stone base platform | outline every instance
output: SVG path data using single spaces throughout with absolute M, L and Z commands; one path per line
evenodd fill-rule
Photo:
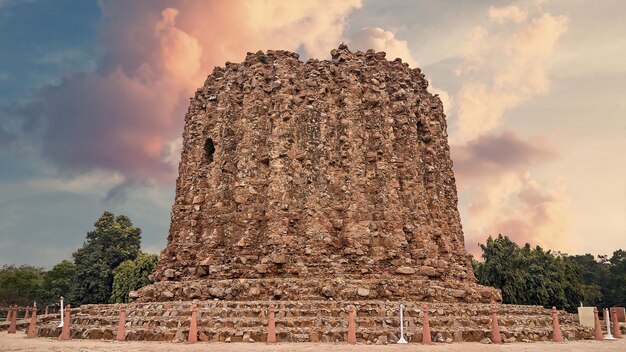
M 335 277 L 325 277 L 306 278 L 270 278 L 252 279 L 248 278 L 232 279 L 203 279 L 172 281 L 161 281 L 144 287 L 130 294 L 130 298 L 137 302 L 148 302 L 181 301 L 220 299 L 231 301 L 261 300 L 308 301 L 326 300 L 330 299 L 344 301 L 373 300 L 386 300 L 399 301 L 409 296 L 413 301 L 436 302 L 483 303 L 501 303 L 501 292 L 493 287 L 482 286 L 472 282 L 449 280 L 435 280 L 424 277 L 403 278 L 384 276 L 371 276 L 367 278 Z
M 267 334 L 267 316 L 269 304 L 274 303 L 277 338 L 278 342 L 344 342 L 347 336 L 348 308 L 351 303 L 356 306 L 356 334 L 358 342 L 380 344 L 396 342 L 399 334 L 399 303 L 392 301 L 328 301 L 198 301 L 198 337 L 200 341 L 221 342 L 265 342 Z M 192 302 L 165 302 L 161 303 L 132 303 L 127 305 L 126 340 L 166 341 L 182 342 L 187 340 L 190 322 Z M 492 304 L 438 303 L 427 303 L 432 339 L 436 342 L 475 342 L 490 336 Z M 552 336 L 552 322 L 550 310 L 539 306 L 501 305 L 497 309 L 502 338 L 507 342 L 549 341 Z M 121 305 L 110 305 L 86 305 L 72 309 L 71 338 L 98 339 L 115 339 Z M 405 338 L 410 342 L 421 342 L 423 314 L 421 307 L 425 302 L 403 301 L 405 308 Z M 564 338 L 571 340 L 592 338 L 592 330 L 579 326 L 577 315 L 559 311 L 559 318 Z M 38 336 L 55 337 L 59 336 L 61 329 L 56 327 L 61 317 L 57 314 L 38 317 Z M 22 319 L 18 324 L 18 329 L 27 330 L 28 322 Z M 0 329 L 5 331 L 9 323 L 1 322 Z

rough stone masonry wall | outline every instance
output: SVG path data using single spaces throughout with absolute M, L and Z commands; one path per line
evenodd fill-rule
M 427 91 L 428 84 L 419 68 L 411 69 L 399 59 L 387 61 L 384 52 L 351 52 L 343 45 L 331 52 L 332 60 L 299 61 L 297 54 L 284 51 L 248 54 L 244 62 L 216 68 L 192 99 L 185 121 L 182 152 L 167 248 L 160 255 L 158 266 L 152 277 L 156 284 L 133 295 L 144 301 L 195 298 L 261 299 L 267 298 L 300 299 L 298 291 L 326 297 L 355 298 L 398 297 L 427 293 L 428 286 L 455 288 L 452 299 L 464 301 L 498 301 L 501 297 L 496 289 L 477 287 L 466 250 L 457 206 L 457 195 L 447 139 L 446 122 L 441 100 Z M 293 292 L 268 289 L 264 283 L 271 279 L 287 279 Z M 224 293 L 241 279 L 252 280 L 251 286 Z M 425 285 L 412 290 L 401 288 L 413 282 Z M 448 300 L 445 295 L 431 296 L 435 300 Z M 194 282 L 203 284 L 187 293 Z M 342 294 L 335 293 L 336 287 L 346 287 Z
M 276 334 L 278 342 L 342 342 L 347 339 L 348 305 L 356 306 L 356 338 L 359 343 L 396 343 L 399 333 L 399 302 L 367 300 L 350 302 L 326 301 L 197 301 L 197 319 L 198 339 L 202 341 L 223 342 L 265 342 L 267 335 L 267 314 L 270 303 L 274 303 L 276 310 Z M 192 302 L 158 302 L 154 303 L 133 303 L 126 306 L 126 340 L 172 341 L 179 342 L 187 341 L 189 332 Z M 491 336 L 491 315 L 494 304 L 440 303 L 430 303 L 428 309 L 432 341 L 440 342 L 476 342 Z M 537 306 L 501 305 L 498 309 L 498 318 L 501 334 L 505 342 L 549 341 L 552 337 L 552 323 L 551 310 Z M 116 336 L 122 304 L 86 305 L 71 310 L 71 338 L 106 339 L 111 340 Z M 410 342 L 422 342 L 424 312 L 421 302 L 404 301 L 405 339 Z M 577 315 L 559 312 L 560 324 L 563 336 L 569 340 L 588 339 L 593 336 L 592 329 L 579 326 Z M 58 337 L 62 329 L 57 327 L 61 316 L 57 315 L 38 316 L 38 336 Z M 17 322 L 18 330 L 27 330 L 28 320 L 24 319 Z M 0 321 L 0 331 L 8 329 L 8 323 Z

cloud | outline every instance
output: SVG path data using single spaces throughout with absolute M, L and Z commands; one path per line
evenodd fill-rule
M 38 96 L 43 106 L 41 116 L 45 124 L 41 138 L 42 154 L 62 171 L 84 173 L 100 170 L 120 174 L 128 180 L 154 181 L 167 184 L 172 182 L 179 157 L 181 132 L 188 100 L 216 65 L 243 59 L 247 51 L 274 49 L 300 50 L 303 55 L 324 56 L 340 42 L 349 12 L 361 6 L 360 0 L 346 0 L 329 3 L 269 1 L 207 1 L 199 2 L 154 0 L 148 3 L 103 1 L 101 5 L 104 18 L 101 24 L 99 41 L 102 54 L 93 73 L 70 73 L 60 84 L 42 89 Z M 122 183 L 110 192 L 112 200 L 121 191 L 138 182 Z
M 553 160 L 558 157 L 557 151 L 543 137 L 536 137 L 531 140 L 524 140 L 511 131 L 505 131 L 501 133 L 486 135 L 462 145 L 452 145 L 451 151 L 454 162 L 454 168 L 455 174 L 460 181 L 476 179 L 481 179 L 497 177 L 505 173 L 513 171 L 523 173 L 531 166 L 546 161 Z
M 177 137 L 180 126 L 175 115 L 182 112 L 181 101 L 185 94 L 180 90 L 175 90 L 171 81 L 158 79 L 144 81 L 131 79 L 119 69 L 105 76 L 85 74 L 77 75 L 66 81 L 60 86 L 43 90 L 46 107 L 45 112 L 48 125 L 44 133 L 43 154 L 61 168 L 82 172 L 100 169 L 113 171 L 128 175 L 167 182 L 173 171 L 170 166 L 161 159 L 167 140 Z
M 35 197 L 42 194 L 57 193 L 63 193 L 77 195 L 93 195 L 100 196 L 104 194 L 106 189 L 110 189 L 114 188 L 118 185 L 124 183 L 125 179 L 122 175 L 114 173 L 97 171 L 82 174 L 71 177 L 60 178 L 49 172 L 44 171 L 42 176 L 37 178 L 18 180 L 17 182 L 0 185 L 0 190 L 5 196 L 5 200 L 10 202 L 19 199 Z
M 526 20 L 525 12 L 511 8 L 497 8 L 491 7 L 488 15 L 498 23 L 493 29 L 477 26 L 469 33 L 467 43 L 463 51 L 463 62 L 457 69 L 455 73 L 467 81 L 455 96 L 458 115 L 454 136 L 457 143 L 463 143 L 478 137 L 497 127 L 506 111 L 516 107 L 536 96 L 548 94 L 550 87 L 550 81 L 548 77 L 549 58 L 557 42 L 567 30 L 568 17 L 544 13 L 530 20 Z M 513 18 L 513 23 L 498 20 Z
M 139 185 L 145 185 L 144 181 L 127 178 L 121 182 L 109 189 L 106 194 L 104 198 L 104 203 L 108 205 L 112 205 L 121 204 L 125 203 L 128 198 L 128 193 L 134 186 Z
M 519 244 L 529 243 L 563 251 L 574 250 L 569 239 L 572 219 L 570 213 L 568 192 L 562 181 L 558 178 L 548 182 L 533 178 L 530 170 L 550 161 L 556 160 L 559 156 L 554 147 L 543 138 L 539 137 L 524 139 L 511 132 L 506 131 L 499 134 L 488 134 L 461 145 L 452 145 L 451 150 L 454 163 L 455 174 L 458 180 L 459 191 L 468 202 L 461 208 L 467 249 L 476 256 L 481 255 L 476 243 L 483 243 L 488 235 L 494 236 L 500 233 L 508 236 Z
M 104 40 L 109 50 L 105 56 L 106 68 L 119 64 L 132 71 L 147 57 L 153 56 L 155 45 L 151 33 L 151 25 L 161 17 L 160 12 L 166 8 L 177 9 L 176 28 L 197 40 L 203 50 L 202 66 L 205 71 L 200 75 L 201 82 L 215 65 L 222 65 L 227 60 L 234 61 L 243 59 L 247 51 L 253 51 L 272 49 L 301 50 L 301 54 L 308 56 L 324 57 L 341 42 L 348 15 L 352 10 L 361 7 L 361 0 L 345 0 L 326 3 L 264 0 L 204 1 L 200 2 L 155 0 L 148 4 L 133 2 L 104 2 L 103 11 L 112 24 L 104 29 Z
M 568 17 L 544 13 L 540 8 L 538 14 L 531 18 L 528 11 L 515 6 L 490 7 L 486 15 L 490 21 L 474 28 L 469 32 L 460 63 L 454 72 L 464 83 L 452 97 L 454 101 L 453 115 L 457 116 L 451 136 L 451 151 L 462 197 L 467 200 L 462 210 L 467 249 L 477 256 L 479 250 L 475 243 L 483 242 L 488 235 L 506 234 L 520 244 L 527 242 L 561 250 L 571 250 L 567 240 L 571 221 L 567 191 L 560 180 L 539 180 L 531 176 L 531 170 L 558 158 L 557 149 L 543 137 L 524 137 L 509 131 L 496 132 L 506 112 L 538 96 L 548 94 L 550 90 L 549 63 L 554 48 L 567 29 Z
M 377 51 L 385 51 L 388 59 L 392 60 L 396 58 L 401 58 L 405 62 L 409 63 L 411 66 L 416 67 L 417 61 L 412 55 L 406 41 L 397 39 L 394 33 L 377 27 L 372 28 L 364 28 L 351 37 L 348 44 L 352 48 L 364 51 L 369 49 L 373 49 Z
M 27 138 L 40 130 L 41 121 L 40 116 L 42 112 L 43 106 L 36 102 L 21 102 L 14 101 L 10 102 L 4 102 L 0 103 L 0 135 L 0 146 L 13 152 L 21 152 L 29 148 L 24 142 Z
M 558 181 L 550 185 L 542 185 L 531 177 L 529 173 L 519 176 L 510 173 L 491 184 L 479 193 L 468 209 L 468 215 L 473 219 L 466 228 L 466 242 L 470 251 L 477 255 L 479 251 L 475 243 L 484 242 L 487 235 L 505 234 L 519 244 L 529 243 L 563 251 L 571 251 L 573 248 L 569 240 L 571 221 L 567 191 L 562 182 Z
M 502 24 L 508 21 L 519 23 L 525 21 L 528 16 L 528 12 L 519 8 L 516 6 L 510 5 L 512 6 L 500 7 L 501 8 L 491 6 L 488 11 L 488 17 L 492 20 L 498 23 Z

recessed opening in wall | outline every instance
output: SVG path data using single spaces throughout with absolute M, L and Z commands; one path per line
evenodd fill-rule
M 207 138 L 207 139 L 204 146 L 205 156 L 206 159 L 209 164 L 213 161 L 214 151 L 215 153 L 215 148 L 213 140 L 211 138 Z

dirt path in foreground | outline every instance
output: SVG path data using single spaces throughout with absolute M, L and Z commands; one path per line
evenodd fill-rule
M 5 332 L 0 332 L 0 351 L 24 351 L 71 352 L 79 351 L 126 352 L 130 351 L 149 352 L 184 351 L 216 351 L 235 352 L 278 351 L 282 352 L 295 351 L 315 352 L 320 351 L 354 352 L 375 351 L 422 351 L 445 352 L 479 352 L 502 351 L 520 352 L 525 351 L 570 352 L 584 351 L 613 352 L 626 352 L 626 339 L 621 339 L 613 342 L 603 341 L 581 341 L 562 343 L 518 343 L 502 345 L 489 345 L 474 343 L 435 344 L 431 346 L 425 346 L 417 344 L 376 346 L 370 345 L 327 344 L 313 343 L 284 343 L 273 345 L 268 345 L 264 343 L 200 343 L 192 345 L 164 342 L 117 342 L 94 340 L 80 340 L 62 341 L 44 338 L 27 339 L 23 332 L 9 335 Z

